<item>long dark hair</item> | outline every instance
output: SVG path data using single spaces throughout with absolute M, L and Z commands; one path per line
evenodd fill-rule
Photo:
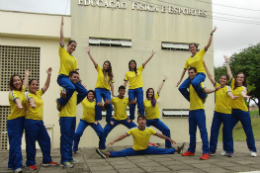
M 88 93 L 90 92 L 93 93 L 94 97 L 94 100 L 96 98 L 95 93 L 95 91 L 91 90 L 89 90 Z M 88 100 L 88 96 L 87 94 L 87 98 Z
M 13 78 L 17 76 L 20 78 L 21 82 L 21 87 L 18 89 L 18 91 L 21 91 L 23 86 L 23 81 L 20 75 L 16 74 L 15 74 L 11 76 L 9 83 L 9 88 L 12 92 L 12 90 L 17 90 L 16 87 L 15 89 L 14 83 L 13 85 L 14 79 Z
M 110 61 L 106 60 L 103 64 L 103 67 L 105 63 L 109 63 L 109 68 L 104 72 L 107 72 L 110 79 L 109 83 L 110 82 L 113 81 L 113 76 L 112 67 Z M 106 79 L 106 77 L 104 74 L 104 79 Z M 104 69 L 103 68 L 103 70 L 104 70 Z
M 148 93 L 150 89 L 151 91 L 152 89 L 153 93 L 151 100 L 151 104 L 154 108 L 156 104 L 156 100 L 154 96 L 154 89 L 152 88 L 148 88 L 146 92 L 146 96 L 148 100 Z
M 72 42 L 73 43 L 77 44 L 75 40 L 69 40 L 68 44 L 69 46 Z
M 240 72 L 236 74 L 235 78 L 234 91 L 237 87 L 237 80 L 236 80 L 238 75 L 241 74 L 245 75 L 244 76 L 244 80 L 242 84 L 243 86 L 247 87 L 248 84 L 247 83 L 246 77 L 245 73 L 241 72 Z
M 134 70 L 137 76 L 137 64 L 135 60 L 130 60 L 128 66 L 129 64 L 128 68 L 129 66 L 129 71 L 131 71 L 131 67 L 130 66 L 131 62 L 134 62 L 135 63 L 135 67 Z

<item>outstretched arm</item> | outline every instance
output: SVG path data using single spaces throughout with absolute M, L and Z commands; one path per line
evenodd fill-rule
M 150 57 L 143 63 L 144 68 L 145 66 L 151 59 L 154 55 L 155 53 L 153 50 L 152 53 Z
M 23 109 L 23 107 L 20 99 L 18 98 L 16 99 L 15 100 L 16 105 L 19 109 Z
M 90 52 L 90 49 L 89 45 L 86 49 L 87 52 L 95 67 L 96 68 L 97 68 L 97 64 L 92 56 Z
M 63 27 L 64 23 L 63 18 L 62 16 L 61 21 L 60 34 L 60 44 L 63 48 L 64 44 L 64 36 Z
M 204 67 L 208 77 L 209 77 L 210 80 L 213 85 L 214 86 L 215 86 L 215 82 L 216 83 L 212 75 L 209 71 L 204 61 L 203 60 Z
M 23 83 L 23 85 L 26 89 L 28 85 L 28 78 L 30 74 L 30 71 L 26 70 L 25 71 L 25 77 Z
M 229 58 L 226 56 L 224 56 L 225 61 L 227 69 L 227 71 L 230 81 L 232 77 L 233 77 L 231 69 L 229 65 L 230 58 Z
M 178 87 L 182 80 L 186 72 L 186 69 L 183 70 L 183 71 L 180 79 L 177 83 L 176 87 Z
M 35 108 L 36 107 L 35 102 L 36 101 L 32 98 L 30 98 L 29 101 L 29 105 L 33 108 Z
M 227 95 L 234 100 L 237 100 L 235 99 L 239 98 L 239 96 L 235 96 L 231 93 L 233 92 L 227 92 Z
M 168 140 L 173 144 L 176 144 L 176 142 L 170 138 L 162 134 L 157 132 L 156 135 L 157 137 Z
M 124 133 L 124 134 L 120 136 L 116 139 L 108 144 L 107 146 L 112 145 L 116 142 L 121 140 L 127 137 L 128 136 L 127 133 Z
M 165 81 L 166 81 L 168 77 L 166 76 L 164 76 L 164 78 L 157 91 L 158 94 L 160 94 L 160 92 L 163 86 Z
M 215 26 L 214 28 L 210 34 L 210 37 L 208 43 L 205 48 L 206 48 L 207 51 L 210 46 L 212 41 L 213 34 L 216 30 L 217 28 Z
M 241 91 L 241 96 L 245 98 L 251 98 L 253 96 L 248 96 L 245 91 Z
M 211 89 L 204 88 L 203 91 L 204 92 L 207 94 L 209 94 L 215 92 L 219 89 L 221 88 L 219 87 L 215 87 L 217 88 Z
M 51 67 L 46 71 L 48 76 L 47 77 L 44 87 L 42 88 L 44 93 L 46 92 L 49 87 L 51 79 L 52 69 Z

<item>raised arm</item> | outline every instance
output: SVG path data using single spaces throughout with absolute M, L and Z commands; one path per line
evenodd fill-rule
M 208 42 L 205 48 L 206 48 L 207 51 L 210 46 L 212 41 L 213 33 L 216 31 L 217 27 L 214 27 L 214 28 L 210 34 L 210 37 Z
M 145 66 L 151 59 L 154 55 L 155 53 L 153 50 L 152 53 L 150 57 L 143 63 L 144 68 Z
M 96 68 L 97 68 L 97 64 L 92 56 L 90 52 L 90 49 L 89 45 L 86 49 L 87 52 L 95 67 Z
M 210 80 L 213 85 L 214 86 L 215 86 L 215 82 L 216 83 L 212 75 L 209 71 L 204 61 L 203 62 L 204 68 L 206 72 L 208 77 L 209 77 Z
M 232 77 L 233 77 L 231 69 L 229 65 L 229 63 L 230 59 L 226 56 L 224 56 L 225 61 L 227 69 L 227 71 L 230 81 Z
M 127 133 L 124 133 L 124 134 L 120 136 L 116 139 L 108 144 L 107 146 L 112 145 L 116 142 L 121 140 L 127 137 L 128 136 Z
M 63 27 L 64 23 L 63 18 L 62 16 L 61 21 L 60 34 L 60 44 L 63 48 L 64 44 L 64 36 Z
M 176 144 L 176 142 L 170 138 L 162 134 L 157 132 L 156 135 L 157 137 L 168 140 L 173 144 Z
M 26 89 L 28 85 L 28 78 L 30 74 L 30 71 L 29 70 L 25 70 L 25 77 L 23 83 L 23 85 Z
M 176 87 L 178 87 L 182 80 L 186 72 L 186 69 L 183 70 L 183 71 L 180 79 L 177 83 Z
M 158 94 L 160 94 L 160 92 L 163 86 L 165 81 L 166 81 L 168 77 L 166 76 L 164 76 L 164 78 L 157 91 Z
M 51 79 L 52 70 L 51 66 L 46 72 L 47 72 L 47 78 L 45 84 L 42 89 L 43 89 L 44 94 L 45 93 L 49 87 Z

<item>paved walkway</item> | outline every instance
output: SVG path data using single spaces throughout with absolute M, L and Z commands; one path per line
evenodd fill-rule
M 212 157 L 208 160 L 198 160 L 202 153 L 201 150 L 201 143 L 197 143 L 197 152 L 195 156 L 187 157 L 183 157 L 178 153 L 171 155 L 155 155 L 133 156 L 118 158 L 110 158 L 104 159 L 100 158 L 93 148 L 81 148 L 78 154 L 74 154 L 74 158 L 79 160 L 79 163 L 75 164 L 73 168 L 68 168 L 64 169 L 58 166 L 52 167 L 44 167 L 40 165 L 42 158 L 41 152 L 37 151 L 36 159 L 38 170 L 36 171 L 31 171 L 23 167 L 24 173 L 139 173 L 148 172 L 157 173 L 155 172 L 166 173 L 174 172 L 183 173 L 218 173 L 241 172 L 257 171 L 260 170 L 260 155 L 257 157 L 250 157 L 250 153 L 247 148 L 245 140 L 240 142 L 235 142 L 235 154 L 233 158 L 229 158 L 225 156 L 220 156 L 221 148 L 221 142 L 218 147 L 219 148 L 216 156 Z M 0 172 L 8 173 L 13 171 L 7 170 L 8 156 L 8 152 L 0 152 Z M 60 158 L 59 150 L 55 148 L 52 152 L 52 157 L 54 161 L 59 162 Z M 126 148 L 126 146 L 122 147 L 109 147 L 108 150 L 120 150 Z M 255 145 L 260 146 L 260 141 L 257 141 Z M 26 156 L 24 152 L 22 156 Z M 187 147 L 186 145 L 185 150 L 186 152 Z

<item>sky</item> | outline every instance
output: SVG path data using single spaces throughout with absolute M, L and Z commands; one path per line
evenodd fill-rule
M 223 55 L 231 56 L 233 53 L 238 52 L 247 47 L 251 45 L 254 45 L 260 42 L 260 35 L 258 31 L 260 31 L 260 1 L 256 0 L 212 0 L 213 16 L 213 25 L 218 27 L 218 29 L 214 35 L 214 64 L 216 67 L 221 66 L 224 62 Z M 4 10 L 21 11 L 32 12 L 69 15 L 70 13 L 70 0 L 0 0 L 0 9 Z M 195 0 L 199 3 L 204 4 L 200 1 L 211 2 L 207 0 Z M 234 8 L 232 8 L 223 6 L 230 6 Z M 217 14 L 221 13 L 225 15 Z M 254 24 L 248 24 L 250 23 L 256 23 Z M 239 17 L 233 17 L 236 16 L 241 16 Z

